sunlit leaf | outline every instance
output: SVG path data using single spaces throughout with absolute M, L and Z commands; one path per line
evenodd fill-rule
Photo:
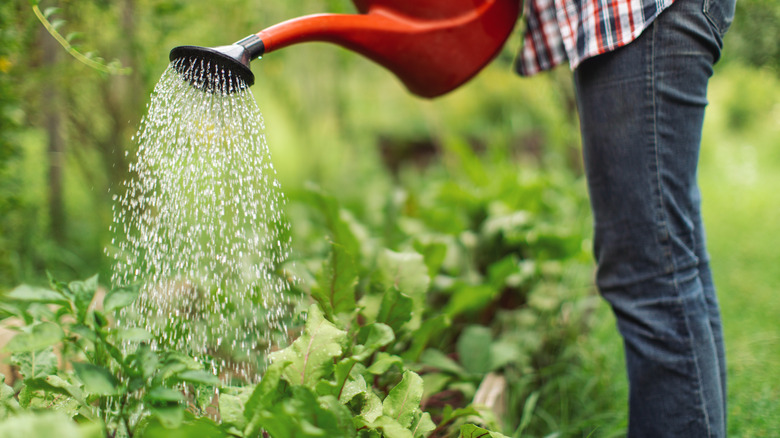
M 398 356 L 394 355 L 384 352 L 379 352 L 376 357 L 373 363 L 367 369 L 368 372 L 375 375 L 381 375 L 387 372 L 392 366 L 396 365 L 403 368 L 404 361 Z
M 136 299 L 138 295 L 138 288 L 117 288 L 108 292 L 104 298 L 103 303 L 103 307 L 106 312 L 111 312 L 115 310 L 123 308 L 133 303 Z
M 98 288 L 98 275 L 95 275 L 84 281 L 74 281 L 68 284 L 68 289 L 74 294 L 74 301 L 80 320 L 83 320 Z
M 11 387 L 5 384 L 5 375 L 0 372 L 0 421 L 12 415 L 21 409 L 17 400 L 14 398 L 15 392 Z
M 163 405 L 151 405 L 150 410 L 163 426 L 169 429 L 176 429 L 181 425 L 184 419 L 185 408 L 178 404 L 167 404 Z
M 56 324 L 49 322 L 39 322 L 22 329 L 23 331 L 10 340 L 4 350 L 11 352 L 29 352 L 38 351 L 57 343 L 62 340 L 65 335 L 61 327 Z
M 439 370 L 458 375 L 464 374 L 465 370 L 456 362 L 438 350 L 433 349 L 429 349 L 424 351 L 420 358 L 421 363 Z
M 385 324 L 377 322 L 362 327 L 356 341 L 360 343 L 354 347 L 353 356 L 356 360 L 361 361 L 366 359 L 379 349 L 389 344 L 395 340 L 395 336 L 391 327 Z
M 84 385 L 85 390 L 91 394 L 100 395 L 116 395 L 118 392 L 118 381 L 114 375 L 107 369 L 96 365 L 83 363 L 72 363 L 73 367 L 76 374 L 79 379 Z
M 427 412 L 423 412 L 418 410 L 415 414 L 415 417 L 411 428 L 412 434 L 414 438 L 427 437 L 432 431 L 436 429 L 436 425 L 433 421 L 430 414 Z
M 39 438 L 56 436 L 58 438 L 101 438 L 105 436 L 99 424 L 79 424 L 75 422 L 67 415 L 61 412 L 53 412 L 50 407 L 49 410 L 37 413 L 26 412 L 17 416 L 10 417 L 4 421 L 0 422 L 0 438 Z
M 403 426 L 409 428 L 413 419 L 415 410 L 419 408 L 423 393 L 423 382 L 419 375 L 411 371 L 405 371 L 402 379 L 388 394 L 383 403 L 383 414 L 397 421 Z
M 464 313 L 476 313 L 488 305 L 494 299 L 498 296 L 498 290 L 490 285 L 485 284 L 475 285 L 463 284 L 458 287 L 445 308 L 444 311 L 449 317 L 453 318 Z
M 409 329 L 414 330 L 420 326 L 425 308 L 426 293 L 430 284 L 430 278 L 423 258 L 420 254 L 413 252 L 404 252 L 400 253 L 386 250 L 379 255 L 377 273 L 374 280 L 380 283 L 384 290 L 396 289 L 411 299 L 413 304 L 408 325 Z
M 331 248 L 331 253 L 324 266 L 323 271 L 319 278 L 318 286 L 312 288 L 312 296 L 321 306 L 327 315 L 352 312 L 356 308 L 355 293 L 355 287 L 358 278 L 356 266 L 352 254 L 348 253 L 344 246 L 334 243 Z
M 325 319 L 322 313 L 315 304 L 309 308 L 307 321 L 303 334 L 290 346 L 282 350 L 272 353 L 269 357 L 272 362 L 289 362 L 283 373 L 284 378 L 293 385 L 305 385 L 313 388 L 325 372 L 325 368 L 332 363 L 333 358 L 342 354 L 342 344 L 347 334 Z
M 67 298 L 57 291 L 26 285 L 20 285 L 5 295 L 5 298 L 15 300 L 30 302 L 34 302 L 56 304 L 67 304 Z
M 209 386 L 219 386 L 220 382 L 219 378 L 213 374 L 204 370 L 187 370 L 176 374 L 174 377 L 176 380 L 189 383 L 198 384 Z
M 405 295 L 398 289 L 393 287 L 389 289 L 383 294 L 377 317 L 377 321 L 391 327 L 394 332 L 399 332 L 404 325 L 411 320 L 414 307 L 413 299 Z

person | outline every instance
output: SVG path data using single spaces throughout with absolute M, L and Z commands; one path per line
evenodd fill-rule
M 594 219 L 594 253 L 597 264 L 596 282 L 602 296 L 611 304 L 624 344 L 629 387 L 629 437 L 722 437 L 726 435 L 726 365 L 720 316 L 706 251 L 697 180 L 697 165 L 705 111 L 707 83 L 720 56 L 723 38 L 733 18 L 736 0 L 527 0 L 525 36 L 516 64 L 518 73 L 526 77 L 568 61 L 573 69 L 583 148 L 583 156 Z

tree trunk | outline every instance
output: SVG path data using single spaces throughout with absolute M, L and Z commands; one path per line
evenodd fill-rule
M 48 71 L 49 80 L 45 81 L 42 91 L 45 129 L 48 137 L 48 197 L 49 233 L 53 240 L 60 244 L 64 242 L 65 238 L 66 221 L 63 194 L 63 181 L 66 147 L 61 129 L 62 121 L 60 102 L 59 82 L 56 76 L 56 65 L 61 49 L 55 40 L 42 27 L 41 34 L 43 53 L 43 65 Z

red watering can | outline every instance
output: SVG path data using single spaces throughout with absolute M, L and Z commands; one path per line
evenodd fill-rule
M 232 92 L 240 87 L 238 77 L 249 87 L 255 82 L 249 66 L 251 60 L 296 43 L 315 41 L 330 42 L 361 54 L 390 70 L 416 95 L 429 98 L 442 95 L 458 87 L 473 77 L 496 56 L 512 31 L 521 11 L 522 0 L 352 0 L 361 14 L 319 14 L 300 17 L 275 25 L 228 46 L 209 48 L 193 46 L 179 46 L 171 51 L 170 58 L 175 68 L 196 86 L 209 90 L 219 89 L 225 92 Z

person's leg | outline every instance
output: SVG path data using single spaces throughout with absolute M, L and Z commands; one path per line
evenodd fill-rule
M 733 0 L 676 0 L 637 40 L 625 47 L 584 62 L 575 72 L 585 163 L 595 222 L 594 253 L 598 264 L 597 283 L 602 294 L 613 307 L 624 340 L 630 388 L 629 413 L 629 437 L 725 437 L 725 362 L 719 312 L 705 247 L 696 174 L 706 98 L 707 83 L 720 52 L 722 32 L 701 12 L 713 1 L 724 11 L 733 11 Z

